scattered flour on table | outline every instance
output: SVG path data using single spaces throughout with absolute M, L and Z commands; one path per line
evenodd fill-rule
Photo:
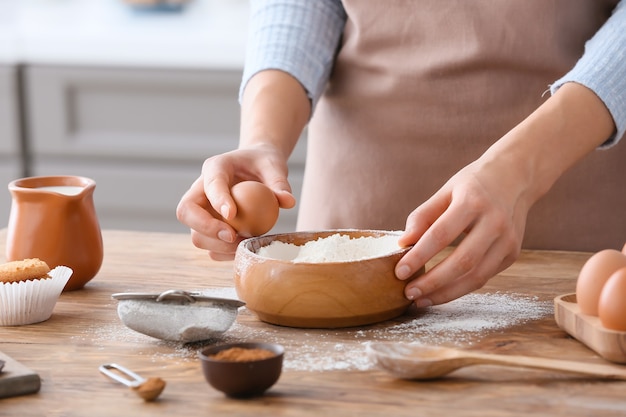
M 399 235 L 367 236 L 355 238 L 337 233 L 324 238 L 309 241 L 299 246 L 294 244 L 275 241 L 266 246 L 259 248 L 257 254 L 262 257 L 302 263 L 344 262 L 379 257 L 402 249 L 398 244 Z
M 138 354 L 151 356 L 155 362 L 164 359 L 168 361 L 197 361 L 197 350 L 205 346 L 226 342 L 257 341 L 280 343 L 285 347 L 284 369 L 295 371 L 367 370 L 373 368 L 373 364 L 366 354 L 367 345 L 372 341 L 414 343 L 468 347 L 490 334 L 532 321 L 543 319 L 553 314 L 553 303 L 520 294 L 498 293 L 473 293 L 441 306 L 435 306 L 414 314 L 366 327 L 339 329 L 290 329 L 300 333 L 297 340 L 286 335 L 284 328 L 260 322 L 253 313 L 244 307 L 240 309 L 239 318 L 219 339 L 189 344 L 170 342 L 154 339 L 128 329 L 119 321 L 106 326 L 95 326 L 80 338 L 86 341 L 90 340 L 105 349 L 108 344 L 138 345 Z M 217 288 L 202 291 L 208 295 L 230 298 L 237 298 L 234 288 Z

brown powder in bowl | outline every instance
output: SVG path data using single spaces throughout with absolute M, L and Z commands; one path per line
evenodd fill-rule
M 256 348 L 252 348 L 232 347 L 218 352 L 210 357 L 215 360 L 239 362 L 253 361 L 267 359 L 275 356 L 275 353 L 266 349 Z

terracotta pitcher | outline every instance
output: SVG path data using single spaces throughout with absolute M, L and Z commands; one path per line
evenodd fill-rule
M 52 268 L 62 265 L 72 268 L 73 273 L 63 291 L 80 289 L 96 275 L 101 266 L 103 258 L 103 245 L 100 227 L 96 214 L 93 199 L 95 180 L 77 176 L 44 176 L 18 179 L 9 183 L 8 187 L 12 197 L 12 204 L 9 219 L 6 249 L 6 256 L 9 261 L 30 258 L 41 258 Z

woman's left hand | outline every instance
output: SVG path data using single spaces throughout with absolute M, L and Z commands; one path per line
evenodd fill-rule
M 445 248 L 462 238 L 451 254 L 424 274 L 407 284 L 404 294 L 419 307 L 445 303 L 480 288 L 492 277 L 512 264 L 520 253 L 528 213 L 533 204 L 544 195 L 564 172 L 607 140 L 617 129 L 606 106 L 593 91 L 578 83 L 566 83 L 532 114 L 490 147 L 479 159 L 459 171 L 437 192 L 408 216 L 405 231 L 398 242 L 403 246 L 415 245 L 397 264 L 395 271 L 398 279 L 407 279 Z
M 415 245 L 396 266 L 396 275 L 401 279 L 406 279 L 442 250 L 462 236 L 462 240 L 447 258 L 407 285 L 404 293 L 419 307 L 441 304 L 457 298 L 481 287 L 493 276 L 511 265 L 519 255 L 529 206 L 524 191 L 526 186 L 523 180 L 516 179 L 512 170 L 495 161 L 483 157 L 463 169 L 454 176 L 432 197 L 412 212 L 407 219 L 406 229 L 400 240 L 401 246 Z

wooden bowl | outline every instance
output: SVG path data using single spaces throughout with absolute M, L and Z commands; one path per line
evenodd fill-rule
M 246 304 L 247 308 L 256 314 L 260 320 L 278 325 L 307 328 L 334 328 L 367 325 L 394 318 L 403 314 L 411 303 L 404 295 L 404 288 L 410 280 L 402 281 L 395 277 L 394 266 L 410 248 L 399 249 L 383 256 L 355 261 L 304 263 L 262 257 L 257 254 L 258 249 L 275 241 L 279 241 L 300 246 L 307 242 L 339 233 L 354 238 L 369 236 L 377 237 L 398 233 L 372 230 L 329 230 L 314 232 L 300 232 L 254 237 L 241 242 L 236 252 L 234 281 L 237 294 Z M 423 269 L 410 278 L 415 278 L 423 273 Z

